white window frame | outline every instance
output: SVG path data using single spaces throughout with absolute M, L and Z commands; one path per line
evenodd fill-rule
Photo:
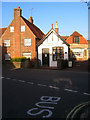
M 4 46 L 6 47 L 10 47 L 10 40 L 8 39 L 6 40 L 4 40 Z
M 10 53 L 6 53 L 5 56 L 5 60 L 10 60 L 11 58 L 10 59 L 11 55 Z
M 25 25 L 21 25 L 21 32 L 25 32 Z
M 23 52 L 22 55 L 23 56 L 27 58 L 30 58 L 31 60 L 31 52 Z
M 31 46 L 31 38 L 25 38 L 24 41 L 24 46 Z
M 14 26 L 11 26 L 10 28 L 10 32 L 14 32 Z

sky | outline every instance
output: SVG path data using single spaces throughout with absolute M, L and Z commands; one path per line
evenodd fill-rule
M 2 25 L 0 25 L 0 27 L 8 27 L 12 20 L 13 20 L 14 16 L 14 8 L 18 8 L 20 5 L 20 7 L 22 10 L 22 16 L 26 18 L 27 20 L 31 14 L 31 8 L 33 8 L 32 12 L 32 16 L 34 21 L 34 24 L 42 30 L 45 34 L 51 29 L 53 23 L 53 27 L 55 28 L 56 21 L 58 22 L 59 34 L 62 36 L 67 36 L 71 35 L 74 31 L 78 31 L 81 34 L 87 39 L 88 39 L 88 9 L 87 4 L 80 2 L 2 2 L 2 10 L 1 8 L 2 14 Z

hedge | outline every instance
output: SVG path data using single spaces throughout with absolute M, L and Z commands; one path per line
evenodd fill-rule
M 9 61 L 14 62 L 25 62 L 26 60 L 26 58 L 24 57 L 17 57 L 13 58 Z

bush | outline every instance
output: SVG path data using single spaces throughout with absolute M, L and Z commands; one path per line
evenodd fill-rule
M 90 58 L 88 58 L 88 61 L 90 61 Z
M 25 62 L 26 60 L 26 58 L 24 57 L 17 57 L 13 58 L 9 61 L 14 62 Z

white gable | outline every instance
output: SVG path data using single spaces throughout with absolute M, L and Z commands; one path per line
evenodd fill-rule
M 46 46 L 47 45 L 61 45 L 63 42 L 57 35 L 53 29 L 52 31 L 45 39 L 42 44 Z

